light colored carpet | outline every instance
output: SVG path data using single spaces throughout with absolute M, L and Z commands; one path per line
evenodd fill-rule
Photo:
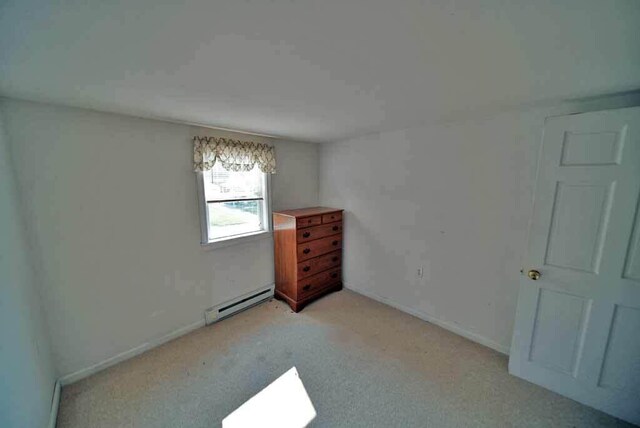
M 507 371 L 507 357 L 433 325 L 352 292 L 346 290 L 329 295 L 295 315 L 281 302 L 275 300 L 251 309 L 219 323 L 196 331 L 63 389 L 57 427 L 218 427 L 223 418 L 291 367 L 296 366 L 318 413 L 312 427 L 510 427 L 565 427 L 630 426 L 614 418 L 509 375 Z

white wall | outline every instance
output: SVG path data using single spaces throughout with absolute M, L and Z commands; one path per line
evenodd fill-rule
M 25 224 L 22 219 L 20 205 L 17 195 L 13 169 L 9 160 L 9 149 L 0 114 L 0 377 L 0 427 L 39 427 L 47 426 L 56 377 L 48 339 L 48 332 L 43 320 L 41 308 L 30 261 L 29 249 L 25 237 Z
M 201 249 L 195 176 L 192 170 L 192 135 L 235 136 L 229 133 L 164 122 L 5 99 L 1 104 L 11 142 L 20 190 L 25 200 L 26 219 L 33 227 L 29 239 L 36 250 L 35 259 L 38 278 L 41 283 L 56 365 L 62 375 L 67 375 L 202 320 L 204 309 L 274 281 L 272 240 L 267 239 L 211 251 Z M 275 140 L 278 170 L 272 181 L 274 209 L 318 205 L 318 145 Z M 264 142 L 260 137 L 234 136 Z
M 509 349 L 516 305 L 519 275 L 525 255 L 538 151 L 545 117 L 563 113 L 621 107 L 640 103 L 640 94 L 630 94 L 525 111 L 506 112 L 462 122 L 412 128 L 369 136 L 321 146 L 320 187 L 321 205 L 346 208 L 344 256 L 344 279 L 346 286 L 381 299 L 427 318 L 435 319 L 490 346 L 505 352 Z M 425 269 L 424 281 L 417 278 L 416 271 L 422 265 Z

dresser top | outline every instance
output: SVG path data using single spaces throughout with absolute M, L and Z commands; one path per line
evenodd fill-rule
M 325 214 L 344 211 L 341 209 L 326 207 L 310 207 L 308 208 L 294 209 L 288 210 L 274 211 L 273 214 L 278 214 L 298 218 L 306 217 Z

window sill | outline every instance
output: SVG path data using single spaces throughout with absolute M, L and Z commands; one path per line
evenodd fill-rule
M 201 243 L 201 248 L 208 250 L 212 250 L 232 246 L 246 243 L 258 240 L 266 239 L 272 237 L 272 231 L 260 231 L 241 235 L 239 235 L 226 238 L 223 238 L 205 243 Z

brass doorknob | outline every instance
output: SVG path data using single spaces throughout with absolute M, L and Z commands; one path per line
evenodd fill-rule
M 528 277 L 532 280 L 538 280 L 541 276 L 540 272 L 536 270 L 529 270 L 527 274 Z

